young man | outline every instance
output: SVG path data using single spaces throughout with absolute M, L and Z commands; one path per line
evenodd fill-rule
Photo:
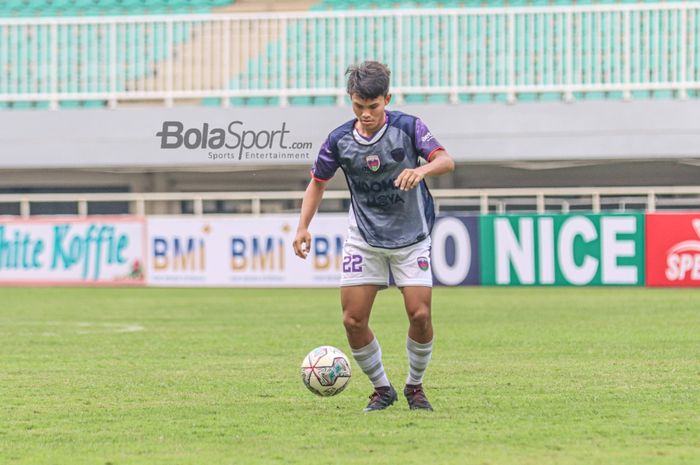
M 368 324 L 373 303 L 378 291 L 388 286 L 390 268 L 397 286 L 401 289 L 409 322 L 407 345 L 409 373 L 404 391 L 410 409 L 433 410 L 422 388 L 423 377 L 432 353 L 433 330 L 431 322 L 431 301 L 432 275 L 430 269 L 430 234 L 434 221 L 433 201 L 424 180 L 425 176 L 435 176 L 454 170 L 454 162 L 419 118 L 398 112 L 384 110 L 391 98 L 389 91 L 390 70 L 381 63 L 369 61 L 347 69 L 347 89 L 356 118 L 332 131 L 322 146 L 311 172 L 312 178 L 304 195 L 297 233 L 293 244 L 296 255 L 305 259 L 312 245 L 308 227 L 322 200 L 325 184 L 340 167 L 343 171 L 351 193 L 350 224 L 343 252 L 343 270 L 341 280 L 341 301 L 346 334 L 355 360 L 373 384 L 374 390 L 365 411 L 383 410 L 398 400 L 396 391 L 387 378 L 382 364 L 380 346 Z M 429 163 L 420 166 L 419 156 Z

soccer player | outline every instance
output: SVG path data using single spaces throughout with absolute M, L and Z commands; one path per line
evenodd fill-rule
M 341 301 L 344 325 L 353 357 L 375 387 L 365 411 L 383 410 L 398 400 L 396 391 L 387 378 L 382 363 L 380 346 L 368 324 L 373 302 L 379 290 L 389 286 L 389 270 L 402 293 L 409 322 L 407 345 L 409 372 L 404 391 L 410 409 L 433 410 L 422 387 L 424 373 L 431 357 L 433 338 L 431 315 L 432 275 L 430 269 L 430 234 L 435 218 L 433 201 L 424 180 L 425 176 L 435 176 L 454 170 L 454 162 L 421 120 L 414 116 L 384 109 L 391 99 L 389 92 L 390 70 L 384 65 L 373 60 L 349 67 L 346 72 L 347 88 L 355 117 L 331 132 L 323 144 L 311 171 L 312 178 L 303 197 L 298 228 L 293 245 L 296 255 L 305 259 L 312 245 L 308 227 L 321 202 L 326 183 L 340 167 L 343 171 L 351 194 L 348 231 L 343 251 L 343 268 L 341 278 Z M 428 162 L 420 164 L 419 157 Z

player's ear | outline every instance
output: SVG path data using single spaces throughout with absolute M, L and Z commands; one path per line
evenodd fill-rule
M 388 105 L 390 103 L 392 95 L 391 94 L 387 94 L 385 97 L 385 105 Z

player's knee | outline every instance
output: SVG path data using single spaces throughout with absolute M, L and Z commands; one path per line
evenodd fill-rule
M 353 333 L 354 332 L 361 331 L 367 328 L 367 319 L 358 318 L 352 315 L 344 314 L 343 319 L 343 323 L 347 332 Z
M 409 319 L 411 324 L 415 326 L 422 327 L 426 327 L 430 324 L 431 320 L 431 316 L 430 307 L 427 305 L 421 304 L 409 310 Z

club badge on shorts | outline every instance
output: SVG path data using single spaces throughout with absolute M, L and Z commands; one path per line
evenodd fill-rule
M 419 267 L 422 271 L 427 271 L 429 268 L 429 262 L 427 258 L 425 257 L 418 257 L 417 259 L 417 263 Z
M 374 154 L 372 155 L 368 155 L 366 158 L 366 162 L 369 169 L 373 172 L 377 172 L 379 169 L 381 165 L 379 156 Z

